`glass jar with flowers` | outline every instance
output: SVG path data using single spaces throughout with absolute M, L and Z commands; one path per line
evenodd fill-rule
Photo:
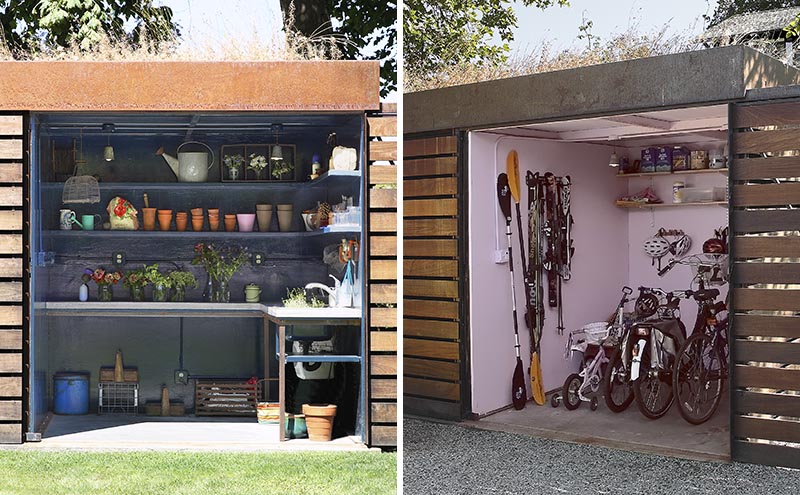
M 191 272 L 180 270 L 176 270 L 171 272 L 167 275 L 170 280 L 172 288 L 172 295 L 169 301 L 176 302 L 185 302 L 185 292 L 186 288 L 198 288 L 198 282 L 195 276 Z
M 289 180 L 290 178 L 286 175 L 294 171 L 294 167 L 293 163 L 282 158 L 278 159 L 272 158 L 271 163 L 271 175 L 277 180 Z
M 152 296 L 153 302 L 166 302 L 168 290 L 171 286 L 171 281 L 168 276 L 160 272 L 158 264 L 144 266 L 144 273 L 147 280 L 153 287 Z
M 244 163 L 245 159 L 241 154 L 237 154 L 233 155 L 228 155 L 223 158 L 223 162 L 225 166 L 228 173 L 228 179 L 234 181 L 239 180 L 241 172 L 241 168 Z
M 122 284 L 130 290 L 131 300 L 135 302 L 143 302 L 145 299 L 145 287 L 147 286 L 148 282 L 143 269 L 135 269 L 129 271 L 126 273 Z
M 113 298 L 113 292 L 112 287 L 118 283 L 123 277 L 122 273 L 118 271 L 108 271 L 103 268 L 96 268 L 89 278 L 97 284 L 98 292 L 98 300 L 102 302 L 110 302 Z
M 239 246 L 225 246 L 218 248 L 212 244 L 199 243 L 194 248 L 195 256 L 191 264 L 204 266 L 212 282 L 211 297 L 211 302 L 230 302 L 230 293 L 229 282 L 232 277 L 249 258 L 247 251 Z
M 254 153 L 249 156 L 250 160 L 247 169 L 255 172 L 256 176 L 256 180 L 261 180 L 261 174 L 264 169 L 267 168 L 268 162 L 264 155 L 256 154 Z

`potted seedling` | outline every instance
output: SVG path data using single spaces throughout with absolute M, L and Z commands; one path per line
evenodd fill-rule
M 153 289 L 152 298 L 153 302 L 166 302 L 168 289 L 171 287 L 172 282 L 168 276 L 160 272 L 158 263 L 153 265 L 145 266 L 144 270 L 147 281 L 153 285 Z
M 195 276 L 191 272 L 180 270 L 170 271 L 167 278 L 170 280 L 173 291 L 170 301 L 175 302 L 185 302 L 185 292 L 186 288 L 198 288 L 198 282 Z

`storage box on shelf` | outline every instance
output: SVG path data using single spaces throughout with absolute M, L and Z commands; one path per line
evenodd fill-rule
M 262 392 L 262 384 L 248 384 L 246 380 L 210 379 L 197 379 L 195 387 L 195 415 L 200 416 L 256 416 L 257 404 Z
M 137 414 L 138 410 L 139 388 L 139 383 L 113 382 L 101 382 L 98 385 L 99 389 L 98 400 L 98 414 L 118 413 L 129 414 Z

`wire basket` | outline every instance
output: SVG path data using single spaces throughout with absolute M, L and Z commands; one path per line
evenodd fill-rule
M 706 286 L 718 286 L 726 284 L 729 280 L 729 271 L 728 256 L 725 254 L 702 253 L 691 256 L 681 262 L 690 266 L 692 271 L 693 278 L 697 279 L 702 278 Z
M 119 413 L 136 415 L 138 408 L 138 383 L 110 382 L 99 382 L 98 409 L 98 414 Z
M 100 194 L 98 181 L 92 176 L 83 175 L 68 178 L 65 183 L 62 195 L 62 203 L 67 204 L 85 203 L 94 204 L 100 202 Z

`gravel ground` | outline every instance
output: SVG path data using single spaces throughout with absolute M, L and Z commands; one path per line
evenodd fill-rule
M 666 494 L 670 495 L 725 494 L 747 495 L 751 494 L 800 495 L 800 471 L 788 469 L 737 463 L 729 464 L 692 461 L 617 450 L 590 445 L 574 444 L 507 433 L 479 430 L 456 425 L 405 419 L 403 425 L 403 494 L 559 494 Z

